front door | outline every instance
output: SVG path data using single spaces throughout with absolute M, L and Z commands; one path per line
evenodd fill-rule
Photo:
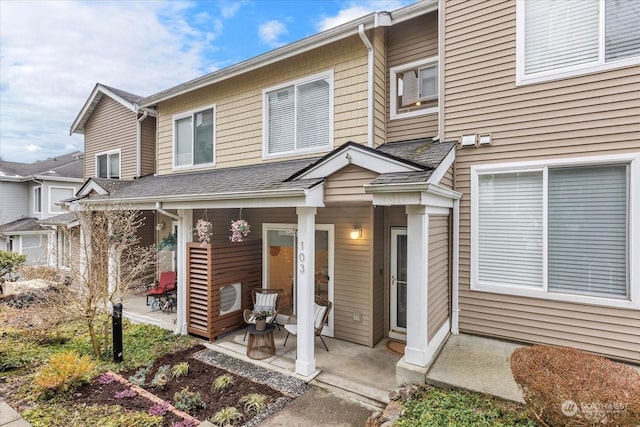
M 389 337 L 402 340 L 406 340 L 407 313 L 407 231 L 405 227 L 392 227 L 391 232 L 390 265 L 390 320 Z

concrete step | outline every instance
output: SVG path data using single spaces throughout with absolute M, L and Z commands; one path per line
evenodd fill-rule
M 334 381 L 326 382 L 321 379 L 322 374 L 321 374 L 309 383 L 313 385 L 328 391 L 338 396 L 358 403 L 366 407 L 372 411 L 383 410 L 389 402 L 388 393 L 380 390 L 376 390 L 369 387 L 364 387 L 360 385 L 348 390 L 344 385 L 337 386 Z

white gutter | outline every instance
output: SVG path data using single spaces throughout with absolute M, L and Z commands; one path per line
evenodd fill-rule
M 137 120 L 136 129 L 136 177 L 141 177 L 141 123 L 145 120 L 148 115 L 148 111 L 143 110 L 143 115 Z
M 360 24 L 358 28 L 358 33 L 361 39 L 368 51 L 368 76 L 367 80 L 368 82 L 367 97 L 368 101 L 367 122 L 367 146 L 373 147 L 374 112 L 374 52 L 373 47 L 370 42 L 365 33 L 364 24 Z
M 452 270 L 452 314 L 451 333 L 455 335 L 459 335 L 459 311 L 460 313 L 459 304 L 459 222 L 460 200 L 454 200 L 453 211 L 453 231 L 452 254 L 453 258 L 452 263 L 453 263 Z
M 367 185 L 364 186 L 365 193 L 387 193 L 410 192 L 428 192 L 432 194 L 438 195 L 455 200 L 459 200 L 462 196 L 462 193 L 450 189 L 437 184 L 422 182 L 417 183 L 409 183 L 389 184 Z
M 162 208 L 162 202 L 156 202 L 156 211 L 177 221 L 181 220 L 180 219 L 180 216 L 174 214 L 163 209 Z

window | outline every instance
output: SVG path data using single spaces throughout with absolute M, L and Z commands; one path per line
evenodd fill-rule
M 49 213 L 61 213 L 68 212 L 60 206 L 55 204 L 63 200 L 68 199 L 73 197 L 75 193 L 75 188 L 69 187 L 49 187 Z
M 101 178 L 114 179 L 120 179 L 120 150 L 113 151 L 96 155 L 96 175 Z
M 333 78 L 332 73 L 320 74 L 276 88 L 271 88 L 263 92 L 264 118 L 264 157 L 279 156 L 302 152 L 317 152 L 331 149 L 332 145 L 333 123 Z
M 185 167 L 203 165 L 210 165 L 214 164 L 214 126 L 215 122 L 214 113 L 214 106 L 205 109 L 174 116 L 174 167 Z
M 537 297 L 546 295 L 560 299 L 585 297 L 625 301 L 633 300 L 633 291 L 630 286 L 632 273 L 629 265 L 631 242 L 630 226 L 632 205 L 630 183 L 631 164 L 618 161 L 604 164 L 566 164 L 560 163 L 542 166 L 496 168 L 477 166 L 472 168 L 472 260 L 473 270 L 472 289 L 493 291 Z
M 428 59 L 390 68 L 391 93 L 390 96 L 390 119 L 404 118 L 438 112 L 438 95 L 439 91 L 438 76 L 438 66 L 437 57 L 433 57 Z
M 70 265 L 69 261 L 70 259 L 70 242 L 68 237 L 64 231 L 58 231 L 57 236 L 57 257 L 58 267 L 68 268 Z
M 34 190 L 33 207 L 34 213 L 41 213 L 42 211 L 42 188 L 43 187 L 39 186 L 34 188 Z
M 518 82 L 526 83 L 569 76 L 621 66 L 640 63 L 640 27 L 636 24 L 640 18 L 640 3 L 636 0 L 566 0 L 562 1 L 540 0 L 520 0 L 517 4 L 517 52 Z

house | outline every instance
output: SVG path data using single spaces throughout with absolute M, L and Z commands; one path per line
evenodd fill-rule
M 62 233 L 57 233 L 56 229 L 45 224 L 47 220 L 66 212 L 59 202 L 73 196 L 82 184 L 82 153 L 76 152 L 29 164 L 16 162 L 0 161 L 0 248 L 27 255 L 27 265 L 47 265 L 59 267 L 67 267 L 69 262 L 68 243 Z
M 377 12 L 136 101 L 139 111 L 155 111 L 157 132 L 155 174 L 133 179 L 108 180 L 91 177 L 79 191 L 83 204 L 106 207 L 114 201 L 157 213 L 156 224 L 168 224 L 177 234 L 178 330 L 211 338 L 233 327 L 251 286 L 284 289 L 281 314 L 298 316 L 296 373 L 309 378 L 316 371 L 313 332 L 314 296 L 323 296 L 334 302 L 325 335 L 371 347 L 386 336 L 406 341 L 405 354 L 395 369 L 400 379 L 420 382 L 449 334 L 471 333 L 527 342 L 570 345 L 626 361 L 640 362 L 640 279 L 637 260 L 639 252 L 638 163 L 640 152 L 638 52 L 622 41 L 613 57 L 602 56 L 590 65 L 543 64 L 547 57 L 523 41 L 525 24 L 535 37 L 538 20 L 527 21 L 526 14 L 547 12 L 520 2 L 441 2 L 425 0 L 391 12 Z M 248 221 L 252 229 L 245 242 L 229 243 L 230 223 L 238 218 Z M 199 218 L 213 223 L 212 244 L 194 243 L 193 228 Z M 613 24 L 635 10 L 616 15 L 607 3 L 596 3 Z M 572 4 L 558 16 L 572 17 Z M 636 33 L 618 36 L 638 42 Z

